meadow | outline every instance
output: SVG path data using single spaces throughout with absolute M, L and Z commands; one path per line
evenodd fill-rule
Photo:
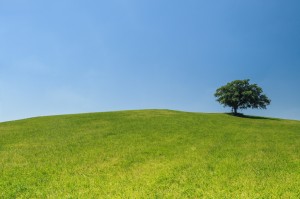
M 300 121 L 255 117 L 237 117 L 227 114 L 192 113 L 167 110 L 139 110 L 137 111 L 124 111 L 54 116 L 40 117 L 0 123 L 0 198 L 300 198 Z

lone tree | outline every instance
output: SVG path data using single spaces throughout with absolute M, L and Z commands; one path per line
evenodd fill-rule
M 249 84 L 250 79 L 247 79 L 243 80 L 236 80 L 228 83 L 224 86 L 221 87 L 217 89 L 215 94 L 214 94 L 217 99 L 217 101 L 225 107 L 227 106 L 232 108 L 232 113 L 237 114 L 237 109 L 245 109 L 250 108 L 254 109 L 255 108 L 266 109 L 266 106 L 270 104 L 271 100 L 264 94 L 262 88 L 261 88 L 256 84 Z

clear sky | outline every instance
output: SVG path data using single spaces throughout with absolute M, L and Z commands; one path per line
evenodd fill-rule
M 171 109 L 198 112 L 229 112 L 230 108 L 224 108 L 216 102 L 213 94 L 217 88 L 235 79 L 249 79 L 263 88 L 264 93 L 273 101 L 267 110 L 244 110 L 244 114 L 260 115 L 284 118 L 300 119 L 300 0 L 253 0 L 249 1 L 233 0 L 124 0 L 0 0 L 0 121 L 45 115 L 137 109 Z

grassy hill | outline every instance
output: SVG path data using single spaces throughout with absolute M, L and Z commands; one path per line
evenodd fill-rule
M 10 122 L 0 123 L 0 198 L 157 198 L 272 198 L 276 197 L 287 198 L 300 198 L 300 121 L 296 121 L 262 118 L 244 118 L 223 114 L 212 114 L 192 113 L 164 110 L 142 110 L 57 116 L 34 118 Z

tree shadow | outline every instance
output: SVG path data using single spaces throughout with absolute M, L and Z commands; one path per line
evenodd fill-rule
M 245 115 L 241 113 L 235 113 L 237 114 L 233 113 L 225 113 L 228 115 L 235 117 L 245 118 L 252 119 L 259 119 L 274 120 L 281 120 L 277 118 L 271 118 L 267 117 L 257 116 Z

